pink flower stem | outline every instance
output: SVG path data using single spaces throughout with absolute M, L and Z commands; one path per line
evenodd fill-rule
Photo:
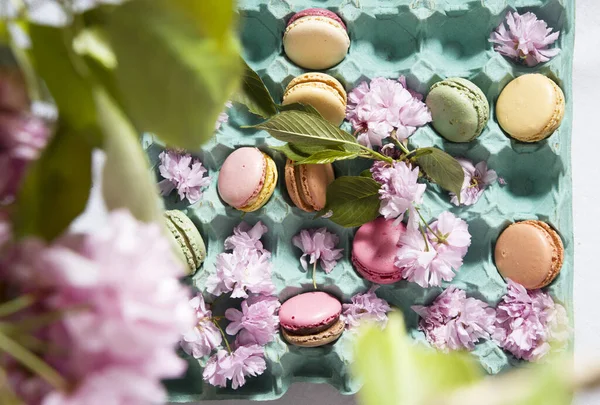
M 230 346 L 225 333 L 222 328 L 217 321 L 213 318 L 212 320 L 213 324 L 217 327 L 221 334 L 224 342 L 229 353 L 230 354 L 232 354 L 233 353 Z
M 429 252 L 429 246 L 427 238 L 425 234 L 425 231 L 422 225 L 420 225 L 419 228 L 421 234 L 424 240 L 425 244 L 425 252 Z
M 383 155 L 365 146 L 359 144 L 355 144 L 358 146 L 362 149 L 367 153 L 366 157 L 369 157 L 375 160 L 385 161 L 386 162 L 391 164 L 395 161 L 391 158 Z
M 394 137 L 390 137 L 390 138 L 396 147 L 398 147 L 404 154 L 408 155 L 413 152 L 408 150 L 408 149 L 404 144 Z
M 421 221 L 425 226 L 432 234 L 436 236 L 436 238 L 441 242 L 446 239 L 438 233 L 433 230 L 428 223 L 421 214 L 420 209 L 415 207 L 415 209 L 419 216 Z
M 317 261 L 315 261 L 313 265 L 313 267 L 312 276 L 314 289 L 317 289 L 316 276 L 316 271 Z

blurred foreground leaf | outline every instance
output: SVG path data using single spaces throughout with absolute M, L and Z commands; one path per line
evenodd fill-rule
M 359 394 L 360 402 L 366 405 L 423 405 L 436 404 L 435 399 L 456 389 L 471 385 L 482 379 L 482 371 L 479 366 L 469 355 L 461 353 L 443 354 L 415 345 L 406 334 L 404 322 L 400 313 L 391 313 L 387 327 L 384 331 L 375 326 L 368 326 L 362 330 L 356 345 L 354 372 L 365 384 Z
M 91 187 L 91 158 L 93 147 L 90 134 L 72 129 L 61 122 L 54 137 L 41 156 L 30 168 L 17 199 L 17 211 L 15 221 L 15 231 L 18 236 L 33 235 L 51 240 L 62 233 L 78 215 L 82 213 L 85 208 Z
M 97 106 L 100 125 L 104 135 L 106 159 L 103 175 L 103 192 L 106 205 L 109 209 L 128 208 L 135 217 L 146 222 L 154 221 L 160 223 L 162 219 L 162 208 L 155 179 L 151 175 L 147 159 L 142 149 L 137 134 L 131 124 L 106 93 L 98 89 L 94 95 Z
M 155 133 L 169 145 L 189 149 L 196 149 L 212 137 L 218 116 L 223 110 L 226 103 L 238 86 L 242 70 L 238 42 L 233 30 L 234 13 L 231 0 L 222 1 L 210 0 L 133 0 L 116 9 L 108 16 L 107 33 L 118 62 L 115 71 L 117 82 L 125 109 L 139 130 Z

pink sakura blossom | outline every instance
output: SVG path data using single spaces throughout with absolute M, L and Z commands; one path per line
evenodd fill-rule
M 248 293 L 263 294 L 271 294 L 275 288 L 271 279 L 272 268 L 268 255 L 249 250 L 235 250 L 231 253 L 222 253 L 217 256 L 216 263 L 216 272 L 208 277 L 206 284 L 206 288 L 209 293 L 217 296 L 228 292 L 232 293 L 232 298 L 248 298 Z
M 392 165 L 380 164 L 373 165 L 372 171 L 374 179 L 382 184 L 379 192 L 381 203 L 379 213 L 387 219 L 394 219 L 398 222 L 402 221 L 406 212 L 409 212 L 408 228 L 412 229 L 416 229 L 418 225 L 418 216 L 415 206 L 422 203 L 424 193 L 427 185 L 418 183 L 419 170 L 417 167 L 413 168 L 410 164 L 401 161 L 392 163 Z
M 266 362 L 264 358 L 264 348 L 258 345 L 250 345 L 248 346 L 240 346 L 231 354 L 224 350 L 220 350 L 210 358 L 204 370 L 203 376 L 204 380 L 211 384 L 216 386 L 225 387 L 227 380 L 232 381 L 232 389 L 236 389 L 244 385 L 248 376 L 257 376 L 262 374 L 266 369 Z
M 303 254 L 300 259 L 302 267 L 305 271 L 308 269 L 308 263 L 313 264 L 320 260 L 320 264 L 322 268 L 326 273 L 330 273 L 336 265 L 338 260 L 342 257 L 343 249 L 337 249 L 335 248 L 339 241 L 339 237 L 324 228 L 319 229 L 303 230 L 297 235 L 292 238 L 293 245 L 302 250 Z M 307 263 L 307 256 L 309 260 Z
M 359 134 L 357 139 L 361 144 L 369 147 L 382 146 L 382 141 L 395 131 L 397 139 L 406 139 L 414 133 L 418 127 L 422 126 L 431 121 L 431 115 L 428 108 L 422 101 L 422 96 L 407 89 L 404 77 L 396 81 L 380 77 L 373 79 L 368 85 L 365 81 L 359 85 L 348 95 L 347 118 Z
M 138 222 L 128 211 L 113 211 L 105 227 L 92 234 L 69 234 L 48 245 L 38 240 L 27 239 L 15 246 L 0 267 L 3 277 L 12 290 L 40 297 L 38 309 L 43 313 L 64 310 L 62 319 L 40 330 L 49 345 L 56 349 L 44 354 L 44 359 L 65 377 L 70 388 L 69 392 L 55 391 L 41 380 L 29 381 L 27 391 L 42 393 L 45 386 L 48 393 L 43 396 L 42 404 L 89 404 L 102 403 L 127 404 L 166 400 L 166 394 L 160 381 L 165 378 L 177 377 L 185 370 L 186 364 L 173 350 L 179 341 L 181 333 L 193 327 L 194 318 L 188 302 L 189 290 L 178 282 L 185 273 L 182 265 L 173 254 L 171 246 L 158 225 Z M 39 403 L 24 397 L 26 403 L 34 404 Z M 24 392 L 23 387 L 13 387 L 18 392 Z
M 0 202 L 11 202 L 20 188 L 22 182 L 31 162 L 37 159 L 49 140 L 51 134 L 50 130 L 44 121 L 28 114 L 9 111 L 1 111 L 0 117 Z
M 204 357 L 210 354 L 212 350 L 220 346 L 222 342 L 222 337 L 221 333 L 212 320 L 212 312 L 207 308 L 202 295 L 199 294 L 188 302 L 194 310 L 196 315 L 196 325 L 187 332 L 182 335 L 181 346 L 186 353 L 197 359 Z
M 475 204 L 488 186 L 494 184 L 498 178 L 497 173 L 493 170 L 488 170 L 487 163 L 484 161 L 480 162 L 475 165 L 469 160 L 462 158 L 458 158 L 456 159 L 463 168 L 465 176 L 463 184 L 460 193 L 460 203 L 457 195 L 453 193 L 450 193 L 452 203 L 458 206 L 459 205 L 469 206 Z
M 398 242 L 400 247 L 394 264 L 402 270 L 403 278 L 416 283 L 422 287 L 440 286 L 443 281 L 451 281 L 455 275 L 454 271 L 459 269 L 463 263 L 463 259 L 467 252 L 471 239 L 466 223 L 449 212 L 441 213 L 439 220 L 431 224 L 430 229 L 426 232 L 422 230 L 407 228 L 407 232 L 403 233 Z
M 273 340 L 278 330 L 279 324 L 279 319 L 276 313 L 280 305 L 276 297 L 260 296 L 256 297 L 252 297 L 242 302 L 241 307 L 241 311 L 234 308 L 226 309 L 225 316 L 230 322 L 225 331 L 230 335 L 237 335 L 236 343 L 240 346 L 245 346 L 255 344 L 263 346 Z
M 225 238 L 224 246 L 226 250 L 245 249 L 256 250 L 262 253 L 268 253 L 263 247 L 261 240 L 262 236 L 269 230 L 260 220 L 252 227 L 248 223 L 243 222 L 233 229 L 233 234 L 226 239 Z
M 160 161 L 159 169 L 161 176 L 165 179 L 159 182 L 159 187 L 163 196 L 169 195 L 172 191 L 176 189 L 181 200 L 187 199 L 191 205 L 201 200 L 203 194 L 202 190 L 210 185 L 211 177 L 205 177 L 207 171 L 199 160 L 193 158 L 188 154 L 181 154 L 171 150 L 160 153 L 159 157 Z
M 571 332 L 566 311 L 562 305 L 555 303 L 550 295 L 540 290 L 529 291 L 519 284 L 507 279 L 508 285 L 507 293 L 497 307 L 496 330 L 493 337 L 497 344 L 518 358 L 530 361 L 540 361 L 551 349 L 551 343 L 562 349 L 567 343 Z
M 542 20 L 538 20 L 535 14 L 528 12 L 522 15 L 517 12 L 508 12 L 505 19 L 490 36 L 490 42 L 494 42 L 496 51 L 515 60 L 524 62 L 530 67 L 542 62 L 546 62 L 555 56 L 560 52 L 560 48 L 549 48 L 558 38 L 560 34 L 559 32 L 552 33 L 552 28 L 548 27 L 546 22 Z
M 217 120 L 215 124 L 215 131 L 217 131 L 221 128 L 223 124 L 228 122 L 229 121 L 229 117 L 226 111 L 222 111 L 219 115 Z M 231 106 L 233 106 L 231 101 L 228 101 L 224 106 L 228 109 L 233 107 Z
M 419 322 L 419 330 L 423 331 L 431 345 L 443 351 L 456 350 L 473 350 L 477 342 L 482 339 L 490 339 L 495 329 L 495 310 L 489 307 L 487 303 L 474 298 L 467 298 L 465 291 L 461 290 L 454 286 L 450 286 L 429 306 L 413 306 L 412 308 L 421 318 Z
M 343 309 L 342 318 L 349 329 L 358 327 L 362 321 L 372 321 L 384 328 L 387 323 L 387 314 L 391 309 L 388 303 L 374 294 L 378 287 L 379 286 L 373 286 L 366 293 L 358 294 L 352 297 L 350 304 L 343 304 Z

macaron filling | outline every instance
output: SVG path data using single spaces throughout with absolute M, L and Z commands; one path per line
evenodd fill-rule
M 261 208 L 268 200 L 274 188 L 277 181 L 277 169 L 275 163 L 267 154 L 263 153 L 265 165 L 263 180 L 260 182 L 258 191 L 243 206 L 238 208 L 242 211 L 252 212 Z
M 393 268 L 398 271 L 386 273 L 370 271 L 366 266 L 362 265 L 358 259 L 353 255 L 351 259 L 352 263 L 355 268 L 361 275 L 369 280 L 377 280 L 378 283 L 385 284 L 390 284 L 399 281 L 402 277 L 402 270 L 396 267 Z
M 287 85 L 284 95 L 284 99 L 288 97 L 301 88 L 311 87 L 312 88 L 316 87 L 331 92 L 336 95 L 336 97 L 342 104 L 346 105 L 347 101 L 347 95 L 341 86 L 341 84 L 336 83 L 332 83 L 332 79 L 318 74 L 306 74 L 295 79 Z
M 341 25 L 343 29 L 347 30 L 346 26 L 342 19 L 335 13 L 329 10 L 320 8 L 311 8 L 299 12 L 292 16 L 288 22 L 287 27 L 288 27 L 300 19 L 307 17 L 323 17 L 331 19 Z
M 289 333 L 302 336 L 310 335 L 319 333 L 328 329 L 332 326 L 339 320 L 340 314 L 338 314 L 324 320 L 318 324 L 303 326 L 282 323 L 281 326 Z

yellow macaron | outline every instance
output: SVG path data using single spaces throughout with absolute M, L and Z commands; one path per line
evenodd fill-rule
M 345 90 L 342 84 L 332 76 L 322 73 L 313 72 L 304 74 L 297 77 L 290 82 L 286 88 L 283 98 L 283 105 L 287 105 L 295 103 L 309 104 L 313 107 L 327 120 L 333 124 L 339 126 L 343 121 L 346 115 L 347 95 Z
M 565 99 L 562 89 L 553 81 L 542 74 L 526 74 L 511 81 L 502 91 L 497 101 L 496 110 L 497 119 L 502 129 L 515 139 L 524 142 L 537 142 L 550 136 L 560 125 L 564 116 L 565 108 Z

